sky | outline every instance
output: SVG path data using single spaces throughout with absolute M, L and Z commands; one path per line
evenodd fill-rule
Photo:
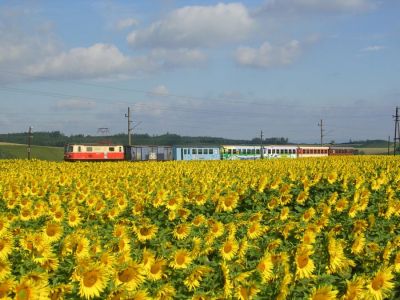
M 134 133 L 155 135 L 169 133 L 191 136 L 209 136 L 242 139 L 258 138 L 262 129 L 264 137 L 286 137 L 292 142 L 320 142 L 320 129 L 318 125 L 322 119 L 324 142 L 345 142 L 352 140 L 393 138 L 395 107 L 400 104 L 400 0 L 311 0 L 189 1 L 167 0 L 137 1 L 110 1 L 102 0 L 48 1 L 33 0 L 29 1 L 0 1 L 0 133 L 26 132 L 31 125 L 34 131 L 60 131 L 66 134 L 100 134 L 98 128 L 107 128 L 110 134 L 127 132 L 127 108 L 131 109 Z

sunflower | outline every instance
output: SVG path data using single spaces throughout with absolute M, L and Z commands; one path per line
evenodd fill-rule
M 310 278 L 314 275 L 311 274 L 315 271 L 315 266 L 313 261 L 310 257 L 313 253 L 313 252 L 309 246 L 302 245 L 297 249 L 295 258 L 296 268 L 296 277 L 300 279 L 303 278 Z
M 0 216 L 0 237 L 1 237 L 7 233 L 9 226 L 10 225 L 9 222 L 6 217 L 2 216 Z
M 156 233 L 158 232 L 158 228 L 156 225 L 152 224 L 148 224 L 140 226 L 136 228 L 135 229 L 135 230 L 137 237 L 140 242 L 144 242 L 148 240 L 150 240 L 155 237 Z
M 133 261 L 131 261 L 128 265 L 128 266 L 121 268 L 116 274 L 116 283 L 118 286 L 121 285 L 127 290 L 130 291 L 134 290 L 145 280 L 143 271 L 141 265 Z
M 219 210 L 224 211 L 230 212 L 237 207 L 239 198 L 239 195 L 235 193 L 229 193 L 228 195 L 222 196 L 220 197 L 218 206 Z
M 7 236 L 2 236 L 4 237 L 0 237 L 0 258 L 1 260 L 5 260 L 9 257 L 7 256 L 12 253 L 13 249 L 13 240 L 11 237 Z
M 35 282 L 31 280 L 22 280 L 14 287 L 15 297 L 14 299 L 19 300 L 27 300 L 44 299 L 48 299 L 49 291 L 48 286 L 43 283 L 39 282 Z
M 68 224 L 69 226 L 74 228 L 78 226 L 81 222 L 81 218 L 79 212 L 77 208 L 74 208 L 76 209 L 71 210 L 68 215 Z
M 254 299 L 254 298 L 260 290 L 254 285 L 248 286 L 239 285 L 236 289 L 236 295 L 237 299 L 241 300 L 245 300 Z
M 24 221 L 28 221 L 32 219 L 32 217 L 31 210 L 28 208 L 22 208 L 20 212 L 20 216 L 19 214 L 21 220 Z
M 224 279 L 224 289 L 223 287 L 224 298 L 228 298 L 227 299 L 231 298 L 234 287 L 229 273 L 230 273 L 229 268 L 226 264 L 224 260 L 221 264 L 220 264 Z
M 302 216 L 302 220 L 305 222 L 308 222 L 314 217 L 315 213 L 315 209 L 311 207 L 310 208 L 306 210 Z
M 191 253 L 194 258 L 199 256 L 202 251 L 202 239 L 198 237 L 195 237 L 192 239 L 193 245 L 191 252 Z
M 14 287 L 15 283 L 13 280 L 9 279 L 5 280 L 0 280 L 2 281 L 0 284 L 0 299 L 11 300 L 11 299 L 12 298 L 8 297 L 11 293 Z
M 367 284 L 368 293 L 372 300 L 373 299 L 383 299 L 389 297 L 395 285 L 392 281 L 394 277 L 392 273 L 391 268 L 387 268 L 383 267 L 385 268 L 380 269 L 375 275 Z
M 364 233 L 359 233 L 361 234 L 358 234 L 354 240 L 354 241 L 351 247 L 351 252 L 357 255 L 360 255 L 363 251 L 365 247 L 366 243 L 366 241 Z
M 63 229 L 61 225 L 57 223 L 53 222 L 48 222 L 46 226 L 43 231 L 45 237 L 48 242 L 52 243 L 57 241 L 61 238 L 63 233 Z
M 52 216 L 54 221 L 60 223 L 64 220 L 64 214 L 65 214 L 63 209 L 60 207 L 58 208 L 53 212 Z
M 175 210 L 182 206 L 182 201 L 183 199 L 177 196 L 174 196 L 167 200 L 166 205 L 166 207 L 170 210 Z
M 79 259 L 90 256 L 89 255 L 90 243 L 88 239 L 85 237 L 79 237 L 77 241 L 76 242 L 76 247 L 75 254 Z
M 365 290 L 364 286 L 365 284 L 363 279 L 356 277 L 350 281 L 346 281 L 346 292 L 344 296 L 343 295 L 342 300 L 360 300 L 364 299 Z
M 10 262 L 7 260 L 0 259 L 0 282 L 4 280 L 6 278 L 11 274 L 11 269 Z
M 297 203 L 303 205 L 309 196 L 308 191 L 301 191 L 297 197 L 296 200 Z
M 219 222 L 220 221 L 209 220 L 210 231 L 210 235 L 214 238 L 217 238 L 223 235 L 224 231 L 224 227 L 223 223 Z
M 180 249 L 174 252 L 173 259 L 170 263 L 170 266 L 174 268 L 175 269 L 183 269 L 188 267 L 192 260 L 192 257 L 190 252 L 185 249 Z
M 198 227 L 204 224 L 206 220 L 205 216 L 201 214 L 199 215 L 198 215 L 192 220 L 192 224 L 196 227 Z
M 176 290 L 174 287 L 171 283 L 167 283 L 163 285 L 157 290 L 157 292 L 155 298 L 157 300 L 171 300 L 175 299 L 176 294 Z
M 268 253 L 266 253 L 257 265 L 256 269 L 260 274 L 262 279 L 262 283 L 265 283 L 271 280 L 273 276 L 273 264 L 271 255 Z
M 59 263 L 58 259 L 56 255 L 52 253 L 49 254 L 41 261 L 40 266 L 50 272 L 57 270 Z
M 330 274 L 334 274 L 343 272 L 348 271 L 351 267 L 355 266 L 355 263 L 351 260 L 346 257 L 344 253 L 344 242 L 342 241 L 337 240 L 332 237 L 330 237 L 328 241 L 329 264 L 328 266 L 329 268 L 329 272 Z
M 147 249 L 148 248 L 144 248 L 143 250 L 142 257 L 142 261 L 141 265 L 146 269 L 149 269 L 152 264 L 154 263 L 155 259 L 155 255 L 152 251 Z
M 338 200 L 334 207 L 335 210 L 339 212 L 341 212 L 345 210 L 346 208 L 347 210 L 348 204 L 348 200 L 345 198 L 341 198 L 343 199 Z
M 338 299 L 336 297 L 338 293 L 338 291 L 333 288 L 333 287 L 329 285 L 327 286 L 323 286 L 315 289 L 315 287 L 313 290 L 309 298 L 309 300 L 334 300 Z
M 112 269 L 116 262 L 116 260 L 115 256 L 108 251 L 104 251 L 106 252 L 101 253 L 99 257 L 99 263 L 104 267 L 110 270 Z
M 397 253 L 394 260 L 394 270 L 397 274 L 398 273 L 400 272 L 400 252 L 397 252 Z
M 308 230 L 307 229 L 304 233 L 302 240 L 303 244 L 310 245 L 314 244 L 316 239 L 316 235 L 314 231 Z
M 233 239 L 229 239 L 225 241 L 220 250 L 220 253 L 223 259 L 228 261 L 233 259 L 235 256 L 239 248 L 239 246 L 236 240 Z
M 185 221 L 186 221 L 186 220 L 189 216 L 191 213 L 191 211 L 189 209 L 185 208 L 178 208 L 177 210 L 177 214 L 179 217 L 181 219 Z
M 186 278 L 184 281 L 185 286 L 190 290 L 188 291 L 192 291 L 198 288 L 205 275 L 213 270 L 211 267 L 205 266 L 198 266 L 193 269 L 193 271 Z
M 130 238 L 126 236 L 119 237 L 117 246 L 118 248 L 118 252 L 130 252 L 131 249 Z
M 96 264 L 86 267 L 86 269 L 79 277 L 79 295 L 88 299 L 99 297 L 106 287 L 108 280 L 108 274 L 107 269 L 98 264 Z
M 164 277 L 164 273 L 165 267 L 167 263 L 165 260 L 166 259 L 157 259 L 152 263 L 146 271 L 147 276 L 149 279 L 154 281 L 162 279 Z
M 141 202 L 136 202 L 133 207 L 132 210 L 133 215 L 138 216 L 142 216 L 144 212 L 144 210 L 145 208 L 143 203 Z
M 173 232 L 173 236 L 177 239 L 179 240 L 183 240 L 183 239 L 187 238 L 190 233 L 191 229 L 189 224 L 185 223 L 183 223 L 176 226 Z
M 262 225 L 258 222 L 253 222 L 249 224 L 250 226 L 248 227 L 247 234 L 248 238 L 252 239 L 256 239 L 258 238 L 263 234 L 263 230 Z
M 283 207 L 280 213 L 280 217 L 279 217 L 281 221 L 283 221 L 287 220 L 287 219 L 289 216 L 290 211 L 289 207 L 285 207 L 287 206 Z

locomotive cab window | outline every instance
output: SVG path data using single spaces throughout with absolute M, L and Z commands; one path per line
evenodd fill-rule
M 113 147 L 109 147 L 109 151 L 112 152 L 116 151 L 115 150 L 115 148 Z

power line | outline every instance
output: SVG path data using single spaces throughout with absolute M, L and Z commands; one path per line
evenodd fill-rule
M 110 89 L 123 91 L 127 91 L 144 94 L 163 97 L 177 98 L 195 100 L 218 102 L 222 104 L 237 104 L 261 106 L 286 107 L 302 107 L 300 108 L 309 107 L 325 109 L 348 109 L 348 106 L 339 106 L 313 105 L 296 104 L 294 103 L 288 104 L 284 104 L 273 102 L 254 102 L 244 101 L 240 99 L 226 100 L 208 97 L 199 97 L 187 95 L 181 95 L 168 92 L 169 93 L 163 93 L 146 90 L 137 89 L 121 87 L 117 87 L 103 84 L 91 83 L 73 80 L 68 80 L 68 82 L 78 85 L 97 87 Z M 55 79 L 43 76 L 27 74 L 8 70 L 0 70 L 3 73 L 16 75 L 26 77 L 31 79 L 35 79 L 55 81 L 60 81 L 59 79 Z M 363 105 L 362 108 L 376 108 L 382 106 L 367 106 Z M 88 97 L 84 97 L 87 99 L 92 99 Z M 93 100 L 97 98 L 92 97 Z

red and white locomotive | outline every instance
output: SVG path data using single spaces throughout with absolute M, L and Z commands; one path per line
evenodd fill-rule
M 86 144 L 71 144 L 65 146 L 64 153 L 64 160 L 67 161 L 109 161 L 124 160 L 124 145 L 100 145 L 94 144 L 90 145 Z

